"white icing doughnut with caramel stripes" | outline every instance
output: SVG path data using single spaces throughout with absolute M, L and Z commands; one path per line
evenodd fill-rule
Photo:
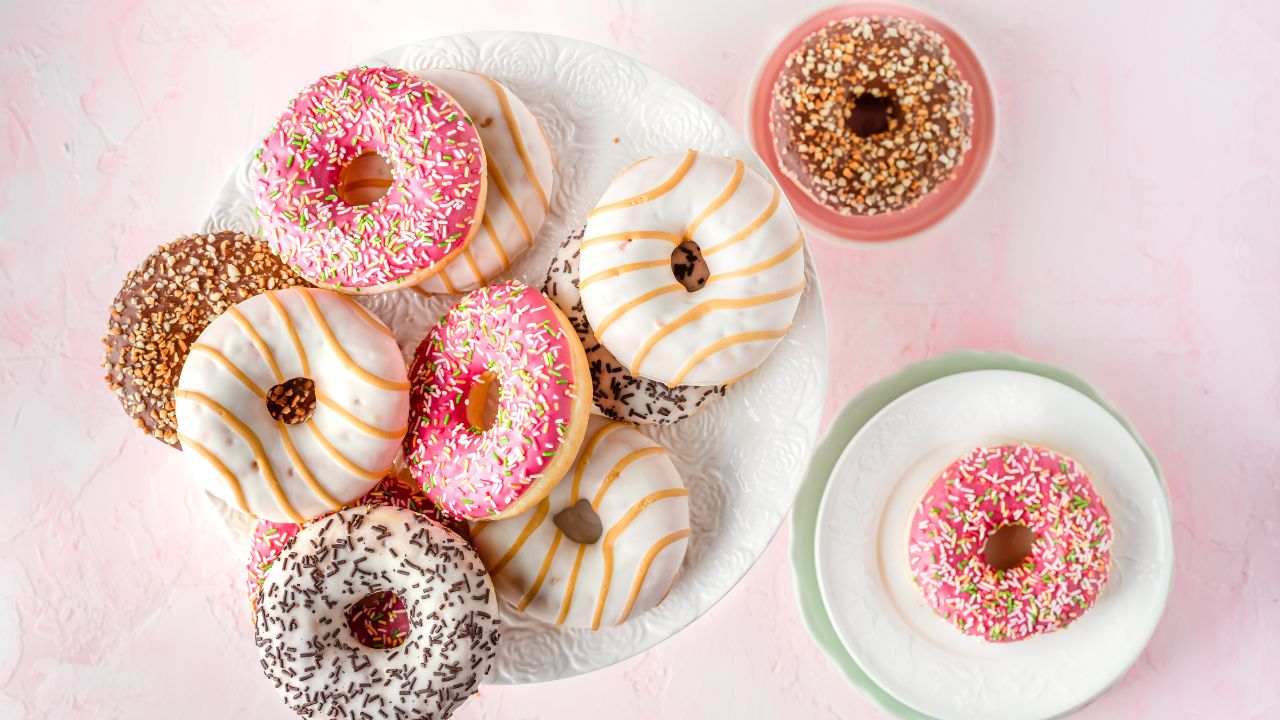
M 658 605 L 671 589 L 684 558 L 690 534 L 688 492 L 665 450 L 628 424 L 593 415 L 573 469 L 535 508 L 511 518 L 472 525 L 472 539 L 503 600 L 517 610 L 554 625 L 594 629 L 620 624 Z
M 389 328 L 345 295 L 305 287 L 266 292 L 233 306 L 207 326 L 192 347 L 175 392 L 178 433 L 194 475 L 206 490 L 243 512 L 267 520 L 299 523 L 340 508 L 365 494 L 391 469 L 407 426 L 410 393 L 406 365 Z
M 727 385 L 754 371 L 789 330 L 805 284 L 802 236 L 793 212 L 777 186 L 734 159 L 690 152 L 643 159 L 616 177 L 589 216 L 581 245 L 580 288 L 584 308 L 597 337 L 633 375 L 647 377 L 669 385 Z M 688 239 L 697 244 L 710 274 L 704 286 L 691 293 L 675 279 L 670 260 L 673 250 Z
M 546 217 L 554 182 L 554 157 L 552 149 L 536 118 L 523 102 L 502 85 L 485 75 L 453 69 L 423 69 L 414 74 L 441 88 L 463 107 L 477 129 L 487 157 L 487 174 L 490 185 L 480 229 L 466 248 L 448 262 L 442 270 L 415 286 L 420 292 L 439 294 L 467 292 L 483 285 L 494 276 L 508 269 L 513 261 L 531 245 Z

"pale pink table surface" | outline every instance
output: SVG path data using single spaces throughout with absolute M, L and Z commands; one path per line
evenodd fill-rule
M 678 79 L 740 126 L 754 69 L 772 43 L 821 2 L 789 0 L 746 12 L 737 1 L 386 2 L 378 13 L 330 0 L 281 5 L 259 1 L 5 2 L 0 5 L 0 446 L 5 503 L 0 508 L 0 718 L 289 718 L 290 714 L 259 671 L 242 594 L 242 564 L 189 482 L 179 455 L 133 430 L 104 386 L 98 363 L 106 306 L 125 272 L 159 242 L 196 229 L 223 178 L 293 93 L 320 74 L 414 39 L 463 30 L 518 29 L 562 34 L 619 49 Z M 930 4 L 954 23 L 984 57 L 999 99 L 999 146 L 987 182 L 960 214 L 927 238 L 872 249 L 813 244 L 823 280 L 832 352 L 828 416 L 863 386 L 909 362 L 955 347 L 1006 349 L 1061 365 L 1093 381 L 1128 414 L 1163 462 L 1174 504 L 1177 577 L 1168 610 L 1146 654 L 1115 689 L 1080 714 L 1085 717 L 1280 717 L 1280 186 L 1280 3 L 1264 0 L 1183 3 L 974 1 Z M 659 648 L 604 671 L 549 685 L 485 689 L 458 718 L 850 718 L 879 716 L 812 644 L 798 617 L 784 528 L 746 579 L 713 611 Z

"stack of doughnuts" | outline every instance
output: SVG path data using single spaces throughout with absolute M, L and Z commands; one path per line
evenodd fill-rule
M 105 346 L 106 380 L 135 424 L 181 451 L 199 488 L 256 522 L 247 553 L 247 586 L 263 671 L 300 716 L 448 717 L 491 672 L 500 639 L 499 603 L 552 625 L 596 630 L 626 622 L 659 605 L 676 583 L 692 534 L 687 490 L 676 462 L 640 426 L 677 423 L 705 407 L 758 367 L 789 330 L 805 283 L 802 235 L 778 187 L 737 160 L 695 151 L 641 159 L 611 182 L 580 231 L 565 239 L 541 289 L 500 277 L 538 238 L 556 188 L 553 149 L 526 104 L 494 79 L 462 70 L 361 67 L 323 77 L 291 101 L 254 156 L 253 185 L 263 239 L 232 232 L 187 236 L 159 248 L 130 274 L 111 308 Z M 419 340 L 408 364 L 391 329 L 357 300 L 365 295 L 391 292 L 455 295 L 455 305 Z

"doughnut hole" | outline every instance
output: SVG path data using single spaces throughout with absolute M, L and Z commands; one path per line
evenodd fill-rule
M 494 372 L 488 371 L 479 376 L 471 388 L 467 401 L 467 421 L 475 432 L 482 433 L 487 431 L 494 427 L 497 419 L 501 387 Z
M 383 156 L 375 152 L 366 152 L 353 159 L 340 171 L 336 194 L 349 205 L 360 206 L 372 204 L 386 195 L 392 184 L 391 166 Z
M 390 649 L 402 645 L 407 639 L 410 627 L 407 611 L 402 597 L 393 591 L 379 591 L 365 596 L 349 606 L 344 613 L 348 628 L 357 641 L 366 647 L 374 649 Z
M 310 419 L 316 409 L 317 399 L 314 380 L 304 377 L 296 377 L 271 387 L 266 397 L 267 410 L 273 419 L 290 425 L 302 423 Z
M 710 273 L 700 248 L 697 243 L 690 239 L 686 239 L 673 250 L 671 256 L 671 269 L 676 282 L 683 286 L 689 293 L 696 292 L 704 287 L 708 280 Z
M 995 570 L 1002 571 L 1013 569 L 1021 565 L 1029 556 L 1036 537 L 1034 533 L 1024 525 L 1019 523 L 1006 525 L 999 528 L 988 537 L 983 549 L 983 557 L 987 564 Z
M 844 116 L 844 125 L 847 130 L 860 137 L 867 138 L 886 132 L 890 129 L 891 121 L 897 116 L 898 110 L 895 102 L 890 98 L 864 92 L 855 96 L 852 103 L 847 107 Z

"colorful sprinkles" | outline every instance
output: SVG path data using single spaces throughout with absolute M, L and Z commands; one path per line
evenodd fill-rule
M 478 133 L 461 107 L 435 86 L 410 73 L 387 67 L 366 67 L 326 76 L 302 92 L 290 105 L 264 141 L 255 166 L 254 191 L 266 238 L 291 266 L 312 282 L 335 290 L 392 289 L 405 282 L 416 282 L 464 248 L 479 225 L 486 191 L 485 156 Z M 342 171 L 353 159 L 374 152 L 386 159 L 393 177 L 388 193 L 370 205 L 351 205 L 340 198 L 337 190 Z
M 1075 460 L 1050 450 L 1024 444 L 976 448 L 946 468 L 933 482 L 916 509 L 910 530 L 909 557 L 914 580 L 932 609 L 965 633 L 992 642 L 1012 642 L 1066 627 L 1092 606 L 1108 580 L 1112 534 L 1109 512 L 1083 469 Z M 1007 525 L 1024 525 L 1034 536 L 1030 552 L 1022 564 L 1006 570 L 995 570 L 983 557 L 988 537 Z
M 411 394 L 410 427 L 405 439 L 406 460 L 415 479 L 444 515 L 462 519 L 484 519 L 500 513 L 517 500 L 534 484 L 566 443 L 570 424 L 577 422 L 574 410 L 581 382 L 589 393 L 589 379 L 574 377 L 574 355 L 582 352 L 576 336 L 568 334 L 548 299 L 539 292 L 515 281 L 475 290 L 444 315 L 418 347 L 410 372 Z M 467 414 L 473 391 L 482 383 L 498 394 L 496 414 L 489 429 L 474 428 Z
M 942 37 L 919 23 L 903 18 L 870 16 L 833 22 L 809 36 L 789 57 L 774 86 L 770 122 L 780 169 L 817 202 L 843 215 L 873 215 L 913 207 L 936 186 L 953 177 L 971 143 L 972 87 L 961 77 Z M 883 125 L 863 136 L 855 110 L 861 104 L 884 109 Z

